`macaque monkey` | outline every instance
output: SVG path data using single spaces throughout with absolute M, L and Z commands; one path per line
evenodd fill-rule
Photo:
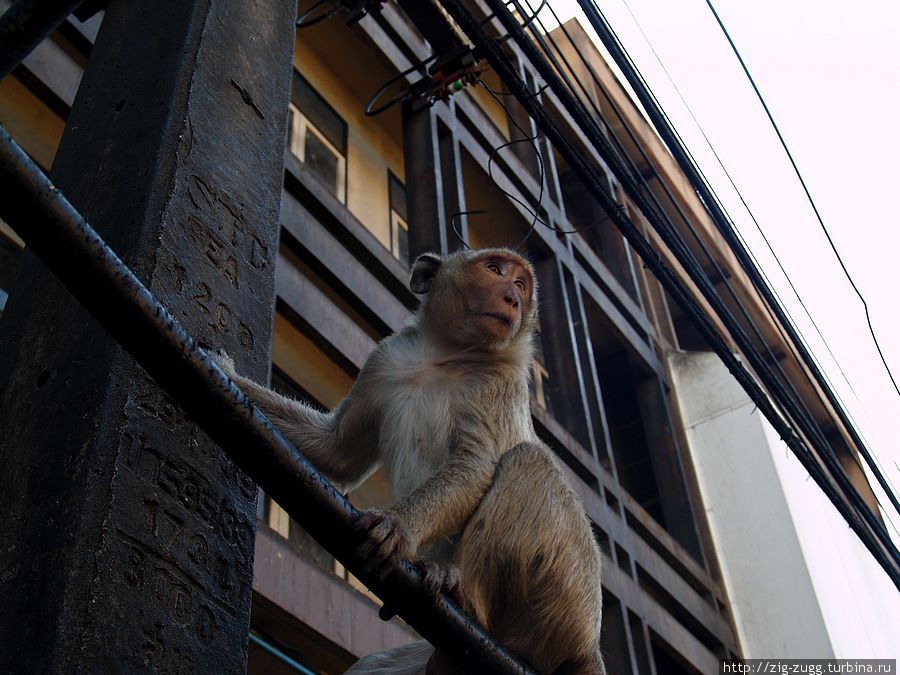
M 446 257 L 425 253 L 415 261 L 409 288 L 425 298 L 409 324 L 377 345 L 349 393 L 331 413 L 320 412 L 236 374 L 228 356 L 217 357 L 221 366 L 299 450 L 342 490 L 350 491 L 383 465 L 395 501 L 389 508 L 364 511 L 357 525 L 369 535 L 360 552 L 373 573 L 383 575 L 400 559 L 424 560 L 424 584 L 428 593 L 450 592 L 505 646 L 540 672 L 604 673 L 599 648 L 601 613 L 601 558 L 583 507 L 566 481 L 553 453 L 537 438 L 531 420 L 528 386 L 537 316 L 536 280 L 532 265 L 514 252 L 502 249 L 462 251 Z M 429 672 L 453 670 L 446 656 L 422 642 L 364 657 L 349 672 Z

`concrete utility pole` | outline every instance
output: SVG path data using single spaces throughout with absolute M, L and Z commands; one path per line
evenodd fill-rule
M 0 512 L 5 520 L 0 545 L 0 672 L 88 672 L 240 673 L 245 671 L 256 520 L 256 488 L 98 326 L 35 258 L 27 251 L 0 326 L 0 454 L 7 463 L 0 477 Z M 290 92 L 295 5 L 281 0 L 152 2 L 111 0 L 52 170 L 53 181 L 171 312 L 202 342 L 229 350 L 243 371 L 260 380 L 268 376 L 286 116 Z

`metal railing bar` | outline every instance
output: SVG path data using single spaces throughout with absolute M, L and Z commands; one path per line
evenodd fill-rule
M 414 566 L 404 560 L 382 580 L 367 575 L 356 552 L 360 539 L 351 528 L 360 513 L 249 401 L 173 316 L 162 306 L 7 133 L 0 126 L 0 215 L 25 241 L 29 247 L 109 333 L 212 438 L 248 474 L 309 533 L 432 644 L 442 648 L 480 671 L 503 673 L 534 673 L 494 640 L 480 625 L 444 595 L 433 599 L 421 590 L 422 576 Z
M 18 0 L 0 16 L 0 81 L 8 75 L 81 4 L 84 0 Z

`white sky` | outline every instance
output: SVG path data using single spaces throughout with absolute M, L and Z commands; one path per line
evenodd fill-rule
M 900 490 L 896 422 L 900 417 L 900 401 L 882 366 L 866 326 L 863 308 L 842 272 L 764 112 L 704 0 L 604 0 L 601 8 L 729 211 L 864 436 L 891 483 Z M 890 0 L 860 0 L 851 5 L 833 0 L 715 0 L 714 4 L 771 110 L 851 275 L 868 303 L 876 334 L 896 379 L 900 379 L 900 316 L 897 311 L 900 217 L 893 203 L 900 190 L 897 160 L 900 156 L 900 4 Z M 749 217 L 632 18 L 629 8 L 699 121 L 760 224 L 852 385 L 850 389 L 786 282 Z M 581 13 L 575 0 L 550 0 L 562 21 Z M 550 28 L 550 13 L 540 14 Z

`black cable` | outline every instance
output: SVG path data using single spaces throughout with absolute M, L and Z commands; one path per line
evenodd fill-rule
M 667 68 L 656 51 L 634 13 L 626 1 L 621 0 L 648 46 L 685 108 L 742 204 L 789 285 L 790 288 L 842 376 L 845 382 L 858 400 L 858 396 L 853 386 L 822 333 L 820 328 L 806 306 L 790 277 L 757 219 L 711 141 Z M 660 110 L 678 136 L 687 153 L 706 183 L 710 185 L 686 144 L 662 108 Z M 718 204 L 734 224 L 734 219 L 730 217 L 722 202 L 716 194 Z M 770 287 L 773 286 L 757 261 L 760 272 Z M 773 293 L 780 304 L 784 305 L 773 288 Z M 796 324 L 789 312 L 785 310 L 792 323 Z M 736 235 L 742 236 L 735 226 L 734 231 Z M 753 252 L 748 249 L 748 253 L 752 256 Z M 747 246 L 742 237 L 742 243 Z M 710 186 L 710 190 L 715 193 Z
M 522 28 L 527 28 L 536 18 L 537 20 L 538 15 L 548 3 L 548 0 L 541 0 L 541 1 L 537 8 L 532 10 L 529 2 L 529 9 L 533 11 L 530 16 L 521 24 Z
M 883 365 L 898 396 L 900 396 L 900 389 L 886 360 L 874 330 L 867 302 L 851 276 L 825 224 L 806 184 L 779 128 L 761 93 L 733 41 L 710 0 L 705 0 L 708 6 L 731 47 L 765 112 L 782 146 L 810 204 L 824 234 L 847 279 L 863 306 L 869 331 Z
M 440 54 L 434 53 L 428 57 L 411 66 L 405 70 L 389 78 L 370 98 L 364 107 L 364 111 L 367 116 L 375 116 L 385 111 L 394 105 L 412 96 L 413 94 L 408 86 L 403 90 L 390 99 L 384 104 L 375 109 L 371 109 L 373 105 L 390 86 L 413 72 L 418 70 L 437 58 Z
M 657 105 L 649 96 L 624 49 L 593 0 L 578 0 L 586 15 L 629 81 L 651 117 L 657 112 Z M 900 556 L 884 526 L 864 501 L 848 477 L 829 446 L 817 452 L 818 459 L 823 462 L 857 513 L 871 528 L 893 560 L 900 560 Z M 783 388 L 777 381 L 769 379 L 764 364 L 755 363 L 754 355 L 744 350 L 759 375 L 773 394 L 792 411 L 796 408 L 790 400 L 784 398 Z M 731 326 L 732 318 L 727 311 L 723 314 L 716 310 L 743 349 L 746 336 L 736 332 Z M 720 221 L 713 209 L 714 220 L 727 241 L 731 242 L 734 238 L 727 222 Z M 815 429 L 805 428 L 802 416 L 794 415 L 807 437 L 812 440 L 818 437 Z M 869 540 L 861 535 L 862 539 L 884 566 L 883 558 L 873 549 Z M 819 475 L 820 466 L 811 463 L 808 469 L 812 475 Z M 695 168 L 687 164 L 681 165 L 689 176 L 696 174 Z M 715 296 L 706 298 L 714 308 L 720 304 Z M 733 244 L 732 249 L 739 258 L 742 253 L 739 246 Z M 658 132 L 665 133 L 669 130 L 657 122 Z M 745 271 L 752 276 L 755 270 L 745 266 Z M 898 571 L 886 568 L 892 575 Z M 767 289 L 760 287 L 760 292 L 766 293 Z M 678 148 L 673 146 L 671 150 L 677 153 Z M 835 501 L 836 506 L 841 509 L 842 505 Z M 701 290 L 707 295 L 707 291 L 700 285 Z M 712 201 L 710 195 L 705 201 Z
M 848 516 L 844 508 L 845 504 L 833 496 L 831 483 L 819 482 L 835 505 L 860 535 L 861 539 L 892 577 L 897 579 L 900 587 L 900 572 L 889 565 L 900 560 L 900 556 L 883 524 L 865 502 L 850 481 L 829 445 L 826 449 L 817 449 L 817 458 L 827 467 L 832 479 L 838 484 L 857 515 L 864 520 L 890 557 L 890 562 L 886 561 L 880 549 L 857 527 L 855 519 Z M 792 414 L 810 440 L 816 439 L 819 433 L 803 424 L 803 416 L 794 414 L 795 406 L 789 398 L 785 398 L 783 388 L 779 382 L 770 378 L 767 369 L 745 347 L 746 337 L 739 327 L 733 326 L 733 319 L 714 294 L 710 295 L 701 279 L 694 278 L 690 252 L 681 250 L 680 242 L 674 241 L 679 250 L 672 250 L 677 256 L 686 255 L 687 271 L 727 326 L 759 375 L 772 393 Z M 633 64 L 593 0 L 578 0 L 589 20 L 633 87 L 649 115 L 653 117 L 658 110 L 637 76 Z M 714 220 L 727 241 L 732 242 L 734 238 L 729 224 L 720 220 L 721 215 L 712 210 Z M 821 468 L 815 460 L 808 462 L 805 456 L 797 455 L 813 476 L 822 476 Z M 695 176 L 696 172 L 693 166 L 679 162 L 689 176 Z M 659 133 L 665 134 L 669 130 L 658 122 L 659 115 L 655 116 Z M 744 253 L 738 245 L 732 245 L 732 249 L 739 257 Z M 753 277 L 755 270 L 745 265 L 745 271 Z M 712 197 L 707 191 L 704 201 L 711 204 Z M 703 185 L 693 180 L 696 189 L 704 189 Z M 677 145 L 669 148 L 677 155 Z M 764 295 L 768 289 L 758 287 Z
M 660 181 L 661 186 L 702 252 L 718 274 L 739 310 L 744 321 L 779 372 L 782 380 L 789 389 L 798 413 L 802 415 L 808 429 L 817 434 L 816 438 L 821 445 L 830 448 L 830 444 L 813 419 L 792 381 L 787 375 L 771 348 L 719 264 L 682 209 L 664 182 Z M 543 50 L 553 61 L 555 67 L 561 72 L 560 62 L 551 54 L 545 43 L 545 38 L 552 45 L 574 80 L 599 118 L 603 120 L 603 114 L 596 105 L 556 41 L 541 20 L 538 21 L 544 32 L 543 37 L 532 28 L 536 43 L 541 45 Z M 620 160 L 632 167 L 634 180 L 644 188 L 646 197 L 657 207 L 658 216 L 672 225 L 671 221 L 643 175 L 637 168 L 619 143 L 616 144 L 621 150 Z M 552 8 L 550 9 L 562 32 L 572 45 L 598 88 L 605 93 L 605 89 L 594 73 L 593 69 L 572 39 L 570 34 Z M 637 140 L 629 131 L 632 139 L 645 161 L 652 166 L 652 162 Z M 607 96 L 624 128 L 628 129 L 628 125 L 621 112 L 611 99 Z M 566 79 L 570 89 L 575 93 L 570 80 Z
M 807 421 L 808 426 L 818 431 L 818 427 L 808 412 L 794 384 L 782 367 L 779 360 L 750 316 L 749 312 L 730 281 L 713 255 L 690 221 L 664 181 L 660 181 L 661 186 L 671 204 L 678 214 L 706 258 L 713 266 L 755 337 L 779 372 L 784 383 L 790 388 L 790 392 Z M 619 107 L 609 95 L 590 64 L 575 44 L 570 34 L 551 7 L 551 12 L 559 25 L 560 29 L 575 49 L 582 63 L 589 73 L 597 89 L 603 94 L 645 162 L 652 166 L 651 160 L 631 131 Z M 659 213 L 666 217 L 662 206 L 642 173 L 638 171 L 621 144 L 617 143 L 623 155 L 622 159 L 632 166 L 635 179 L 645 187 L 647 196 L 659 209 Z M 576 74 L 549 31 L 544 28 L 546 36 L 565 63 L 598 116 L 604 115 L 591 100 Z M 652 91 L 635 68 L 637 74 L 654 103 L 658 104 Z M 826 446 L 831 445 L 821 432 L 818 437 L 819 442 Z M 684 144 L 674 127 L 673 132 L 684 146 Z M 776 322 L 776 326 L 784 338 L 780 325 Z M 665 117 L 665 112 L 660 107 L 661 114 Z
M 508 107 L 499 97 L 514 96 L 509 92 L 496 91 L 482 80 L 478 81 L 490 93 L 495 100 L 504 110 L 511 121 L 526 138 L 516 139 L 502 144 L 493 149 L 489 155 L 488 164 L 488 171 L 489 177 L 499 190 L 508 198 L 521 206 L 534 218 L 532 224 L 524 238 L 513 250 L 518 250 L 529 238 L 536 224 L 540 224 L 547 229 L 559 235 L 569 235 L 596 229 L 600 225 L 609 220 L 616 214 L 624 213 L 624 205 L 618 204 L 614 214 L 608 215 L 587 226 L 578 228 L 564 229 L 539 217 L 539 212 L 514 194 L 502 187 L 492 174 L 493 163 L 499 159 L 499 151 L 516 143 L 530 142 L 538 161 L 540 190 L 538 201 L 538 208 L 543 199 L 545 176 L 545 169 L 542 155 L 535 144 L 539 137 L 539 131 L 531 137 L 517 121 Z M 546 83 L 526 97 L 530 99 L 537 98 L 547 87 Z
M 895 491 L 879 469 L 878 464 L 834 391 L 799 335 L 777 297 L 734 226 L 733 222 L 697 165 L 695 160 L 624 48 L 607 22 L 605 26 L 628 62 L 619 65 L 635 73 L 636 82 L 631 83 L 640 98 L 642 90 L 648 98 L 642 102 L 649 116 L 654 119 L 658 131 L 668 143 L 671 150 L 682 168 L 689 177 L 694 176 L 696 180 L 691 179 L 701 199 L 707 206 L 715 224 L 734 252 L 746 273 L 767 302 L 769 312 L 778 316 L 776 324 L 782 334 L 786 331 L 792 340 L 785 340 L 794 347 L 816 380 L 850 435 L 857 449 L 864 459 L 896 509 L 900 511 Z M 854 462 L 861 467 L 860 459 L 851 452 Z M 686 160 L 682 161 L 678 152 L 686 154 Z M 601 20 L 602 15 L 596 7 L 596 3 L 592 3 Z M 821 403 L 821 393 L 815 392 Z
M 537 15 L 547 4 L 549 0 L 542 0 L 537 9 L 532 11 L 532 14 L 520 25 L 526 27 L 533 22 Z M 479 22 L 479 27 L 483 27 L 493 19 L 496 17 L 496 13 L 492 12 Z M 507 34 L 494 39 L 500 42 L 504 42 L 511 36 Z M 509 0 L 504 4 L 508 5 L 511 4 L 511 0 Z
M 770 361 L 778 370 L 783 384 L 790 390 L 787 394 L 792 397 L 795 410 L 793 417 L 802 423 L 808 433 L 812 433 L 820 446 L 826 448 L 834 454 L 834 450 L 804 402 L 792 380 L 787 374 L 745 306 L 719 264 L 695 229 L 678 203 L 674 198 L 664 181 L 660 181 L 661 186 L 693 237 L 694 241 L 712 264 L 740 311 L 741 315 L 755 337 L 767 353 Z M 608 94 L 593 69 L 572 39 L 570 34 L 559 18 L 554 9 L 550 6 L 550 10 L 560 29 L 573 47 L 599 90 L 603 93 L 645 161 L 652 166 L 651 161 L 631 132 L 627 123 L 618 107 Z M 544 37 L 551 43 L 595 112 L 602 120 L 604 116 L 595 104 L 564 54 L 546 26 L 539 20 L 540 25 L 544 32 L 543 37 L 532 28 L 535 40 L 549 57 L 553 59 L 554 66 L 561 72 L 560 63 L 549 51 L 544 42 Z M 648 196 L 659 209 L 659 214 L 668 220 L 664 210 L 641 172 L 637 171 L 633 163 L 621 144 L 617 142 L 617 147 L 623 152 L 620 158 L 634 168 L 634 177 L 646 188 Z M 867 460 L 893 505 L 900 511 L 893 491 L 888 487 L 889 483 L 879 472 L 872 457 L 866 457 Z M 771 309 L 767 305 L 766 309 L 785 342 L 791 344 L 785 337 L 783 327 L 775 320 Z M 641 76 L 641 81 L 654 103 L 658 106 L 658 102 L 647 84 Z M 856 455 L 850 452 L 853 461 L 862 469 L 862 463 Z M 820 402 L 824 406 L 822 395 L 816 388 L 815 393 Z M 680 143 L 684 144 L 677 131 L 673 129 Z M 893 521 L 888 520 L 896 533 L 897 529 Z M 876 496 L 875 501 L 883 508 L 881 501 Z M 570 90 L 574 93 L 571 83 L 567 80 Z M 717 204 L 724 209 L 716 196 Z M 666 121 L 672 125 L 666 116 Z M 640 73 L 635 69 L 640 78 Z
M 476 209 L 472 210 L 467 210 L 457 211 L 452 214 L 450 218 L 450 223 L 452 231 L 455 233 L 458 239 L 466 249 L 471 249 L 469 243 L 458 228 L 456 222 L 464 216 L 489 213 L 488 211 L 481 209 Z
M 655 252 L 640 230 L 628 218 L 618 217 L 613 220 L 678 303 L 696 320 L 699 329 L 707 338 L 730 370 L 773 424 L 810 473 L 817 478 L 823 489 L 899 587 L 900 583 L 896 550 L 883 526 L 867 508 L 858 509 L 862 501 L 844 474 L 838 474 L 835 478 L 847 494 L 843 497 L 825 476 L 806 444 L 784 420 L 756 381 L 735 356 L 696 300 L 688 293 L 672 270 L 655 258 Z M 509 63 L 509 58 L 491 38 L 482 31 L 460 0 L 441 0 L 442 4 L 494 67 L 509 90 L 520 94 L 519 99 L 598 200 L 612 211 L 614 202 L 596 169 L 590 165 L 545 110 L 526 98 L 524 83 Z M 604 153 L 609 154 L 611 147 L 579 103 L 563 86 L 558 76 L 498 0 L 487 0 L 519 47 L 538 69 L 585 135 Z M 657 231 L 682 263 L 694 282 L 728 327 L 738 344 L 746 347 L 748 339 L 719 299 L 686 246 L 662 223 L 656 223 Z M 626 189 L 633 192 L 635 186 L 619 164 L 612 158 Z M 640 209 L 650 205 L 636 192 L 632 197 Z M 778 382 L 769 380 L 767 384 L 776 394 L 783 391 Z M 826 455 L 822 458 L 828 465 L 834 458 Z
M 790 288 L 852 393 L 859 399 L 849 379 L 800 295 L 756 217 L 684 96 L 653 46 L 637 18 L 626 1 L 621 0 L 654 56 L 703 138 L 752 221 L 774 259 Z M 796 323 L 779 298 L 766 274 L 747 245 L 737 228 L 733 226 L 734 221 L 712 188 L 686 144 L 660 105 L 660 111 L 675 134 L 690 159 L 716 199 L 718 205 L 732 224 L 732 229 L 752 258 L 765 282 L 772 289 L 772 293 L 792 324 Z M 860 452 L 897 512 L 900 513 L 900 505 L 896 496 L 897 490 L 886 476 L 883 469 L 873 454 L 868 457 L 869 452 L 863 443 Z M 786 343 L 792 344 L 785 334 L 785 329 L 776 318 L 774 310 L 766 304 L 766 308 Z M 837 392 L 833 392 L 838 404 L 833 407 L 839 410 L 846 407 Z M 854 463 L 861 469 L 865 469 L 856 453 L 850 453 Z M 859 426 L 847 411 L 848 419 L 862 436 Z M 826 383 L 833 391 L 833 386 L 824 373 L 821 374 Z M 822 395 L 816 387 L 816 395 L 824 406 Z M 897 533 L 897 528 L 891 523 Z
M 321 14 L 309 19 L 311 14 L 331 0 L 317 0 L 305 11 L 299 15 L 295 23 L 296 28 L 306 28 L 314 25 L 337 14 L 342 8 L 342 4 L 340 0 L 333 0 L 333 5 Z
M 537 200 L 537 205 L 533 212 L 533 220 L 524 237 L 513 250 L 517 251 L 529 238 L 540 219 L 543 225 L 547 225 L 539 216 L 544 193 L 545 174 L 542 154 L 537 146 L 537 140 L 539 136 L 539 131 L 531 134 L 525 130 L 501 99 L 483 80 L 479 78 L 479 84 L 483 86 L 498 104 L 504 109 L 508 118 L 523 136 L 523 138 L 510 140 L 493 149 L 488 158 L 488 171 L 489 177 L 501 191 L 514 200 L 522 204 L 520 200 L 502 187 L 493 177 L 492 164 L 501 150 L 519 143 L 527 142 L 534 151 L 538 166 L 538 174 L 539 192 Z

